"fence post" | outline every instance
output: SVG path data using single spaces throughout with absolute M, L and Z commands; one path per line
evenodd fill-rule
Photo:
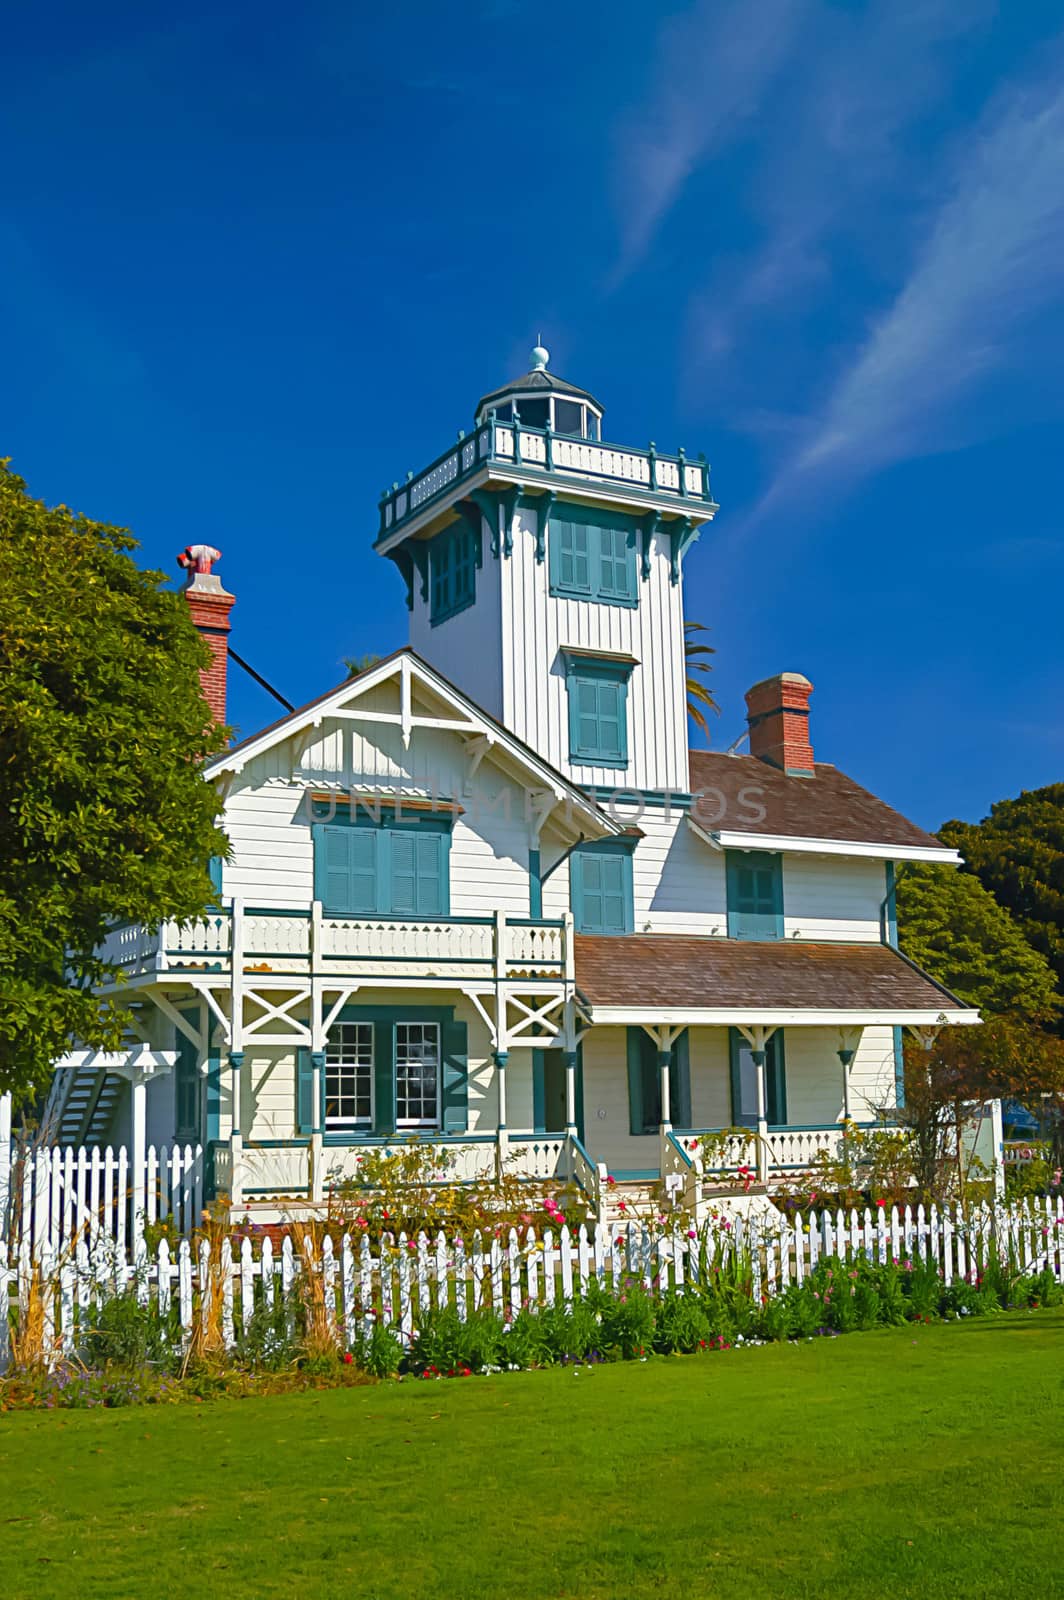
M 0 1094 L 0 1240 L 6 1239 L 10 1226 L 11 1139 L 12 1119 L 12 1096 L 10 1092 Z M 0 1264 L 0 1273 L 4 1270 Z
M 143 1231 L 146 1215 L 146 1083 L 142 1072 L 137 1070 L 131 1084 L 132 1224 L 132 1232 L 134 1243 Z

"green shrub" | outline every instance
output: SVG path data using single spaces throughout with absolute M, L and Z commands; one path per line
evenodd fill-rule
M 652 1346 L 655 1320 L 655 1306 L 649 1295 L 639 1286 L 633 1285 L 614 1297 L 605 1298 L 601 1308 L 601 1335 L 603 1353 L 611 1353 L 616 1349 L 625 1360 L 644 1356 Z
M 545 1308 L 539 1315 L 555 1361 L 584 1360 L 594 1353 L 602 1353 L 602 1333 L 599 1310 L 586 1298 L 575 1299 L 571 1307 L 561 1305 Z
M 398 1336 L 383 1320 L 379 1315 L 373 1315 L 368 1332 L 362 1328 L 352 1344 L 351 1352 L 358 1365 L 365 1373 L 374 1378 L 383 1379 L 394 1377 L 399 1371 L 403 1358 L 403 1346 Z
M 909 1304 L 909 1314 L 914 1319 L 934 1317 L 939 1314 L 943 1291 L 943 1284 L 936 1262 L 913 1258 L 905 1270 L 903 1281 Z
M 152 1368 L 161 1374 L 176 1370 L 181 1358 L 181 1330 L 175 1310 L 166 1317 L 160 1317 L 155 1300 L 143 1305 L 138 1301 L 135 1286 L 131 1287 L 91 1308 L 83 1331 L 81 1355 L 87 1367 Z
M 656 1306 L 653 1340 L 654 1348 L 662 1354 L 689 1353 L 707 1344 L 711 1336 L 709 1321 L 702 1305 L 694 1294 L 672 1292 L 666 1294 Z

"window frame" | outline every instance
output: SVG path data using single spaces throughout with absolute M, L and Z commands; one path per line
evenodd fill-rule
M 786 1072 L 784 1030 L 778 1027 L 766 1040 L 765 1051 L 766 1122 L 770 1128 L 778 1129 L 787 1127 Z M 741 1057 L 743 1049 L 753 1049 L 738 1028 L 730 1027 L 729 1032 L 730 1099 L 733 1127 L 757 1127 L 756 1108 L 752 1118 L 744 1120 L 741 1115 Z
M 376 1043 L 375 1023 L 362 1019 L 339 1019 L 332 1025 L 326 1038 L 325 1061 L 323 1072 L 323 1104 L 322 1125 L 326 1132 L 339 1133 L 347 1131 L 356 1133 L 372 1131 L 374 1124 L 375 1052 Z M 328 1112 L 329 1094 L 328 1081 L 330 1068 L 347 1066 L 364 1067 L 368 1074 L 368 1090 L 369 1110 L 366 1116 L 330 1116 Z M 367 1031 L 369 1036 L 369 1057 L 367 1063 L 340 1061 L 329 1062 L 330 1050 L 338 1047 L 332 1037 L 333 1031 L 342 1028 L 350 1028 Z M 356 1087 L 355 1094 L 357 1099 L 358 1091 Z
M 637 519 L 622 513 L 557 500 L 551 511 L 548 528 L 548 558 L 549 592 L 553 597 L 578 600 L 636 610 L 639 603 L 639 589 L 637 553 L 639 526 Z M 564 577 L 562 571 L 562 527 L 585 530 L 587 537 L 588 583 L 584 585 Z M 612 584 L 604 584 L 603 571 L 607 566 L 615 576 L 617 564 L 623 559 L 625 582 L 623 590 Z M 609 557 L 603 553 L 603 535 L 611 535 L 615 547 Z M 617 551 L 617 539 L 623 539 L 623 550 Z
M 430 626 L 436 626 L 474 605 L 476 598 L 477 541 L 478 536 L 466 521 L 460 519 L 445 528 L 428 543 L 428 559 Z M 445 590 L 445 597 L 441 600 L 441 592 Z
M 398 818 L 352 813 L 349 809 L 337 811 L 328 821 L 316 819 L 312 825 L 315 899 L 321 902 L 324 914 L 330 917 L 365 917 L 377 920 L 402 920 L 406 919 L 443 920 L 450 917 L 450 856 L 454 814 L 437 812 Z M 342 909 L 328 898 L 327 836 L 330 830 L 369 833 L 374 837 L 373 865 L 375 909 L 371 910 Z M 439 840 L 437 853 L 439 900 L 438 910 L 395 910 L 394 854 L 390 841 L 397 836 L 415 838 L 414 883 L 419 878 L 416 841 L 421 838 L 433 837 Z
M 636 840 L 601 841 L 574 849 L 569 859 L 570 871 L 570 901 L 575 931 L 606 937 L 624 936 L 634 933 L 634 886 L 633 857 Z M 594 856 L 614 858 L 621 861 L 621 892 L 623 899 L 623 926 L 617 929 L 588 925 L 585 908 L 584 868 L 587 859 Z
M 392 1064 L 394 1088 L 394 1119 L 396 1131 L 440 1131 L 442 1127 L 443 1110 L 442 1082 L 443 1062 L 442 1029 L 440 1024 L 435 1020 L 399 1019 L 393 1024 L 392 1045 Z M 399 1030 L 413 1028 L 433 1031 L 435 1035 L 435 1116 L 430 1118 L 399 1117 Z
M 756 942 L 775 942 L 785 938 L 784 914 L 783 855 L 779 852 L 749 851 L 729 849 L 725 853 L 728 938 Z M 740 904 L 739 873 L 752 868 L 772 871 L 771 910 L 766 911 L 743 909 Z
M 623 770 L 629 766 L 628 714 L 629 684 L 636 662 L 630 658 L 600 656 L 563 647 L 568 704 L 569 760 L 572 765 Z M 619 737 L 617 748 L 607 750 L 600 741 L 597 745 L 587 745 L 581 739 L 581 724 L 589 714 L 581 706 L 581 689 L 594 688 L 597 701 L 599 688 L 605 685 L 613 686 L 617 697 L 617 722 Z M 602 713 L 596 709 L 595 722 L 602 721 Z

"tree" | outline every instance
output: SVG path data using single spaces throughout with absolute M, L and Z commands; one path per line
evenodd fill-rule
M 1007 1013 L 1034 1023 L 1050 1021 L 1060 1009 L 1055 975 L 1044 955 L 1032 947 L 1019 927 L 978 878 L 950 867 L 911 863 L 898 870 L 897 894 L 899 941 L 904 953 L 969 1005 L 976 1007 L 986 1016 Z
M 347 670 L 349 678 L 357 677 L 375 665 L 382 659 L 378 654 L 367 653 L 353 658 L 343 658 L 343 663 Z
M 967 867 L 1009 912 L 1030 944 L 1045 955 L 1056 975 L 1059 995 L 1064 996 L 1064 783 L 1057 783 L 994 804 L 988 817 L 975 826 L 952 820 L 941 829 L 941 838 L 961 851 Z
M 201 916 L 211 901 L 208 859 L 228 853 L 225 836 L 215 825 L 221 801 L 202 775 L 204 760 L 224 742 L 224 730 L 214 727 L 197 676 L 209 657 L 180 596 L 163 590 L 164 574 L 140 570 L 130 556 L 137 542 L 125 531 L 35 500 L 5 462 L 0 462 L 0 759 L 0 973 L 0 1089 L 28 1096 L 47 1082 L 53 1061 L 74 1043 L 116 1049 L 131 1018 L 119 1001 L 92 992 L 117 974 L 99 959 L 97 947 L 114 921 L 146 924 Z
M 927 1196 L 944 1198 L 955 1185 L 963 1199 L 966 1179 L 962 1145 L 956 1131 L 970 1114 L 971 1105 L 993 1098 L 1014 1098 L 1024 1101 L 1044 1101 L 1059 1143 L 1061 1107 L 1064 1103 L 1064 1041 L 1011 1016 L 996 1016 L 977 1026 L 944 1027 L 924 1041 L 909 1036 L 904 1047 L 905 1097 L 896 1117 L 911 1133 L 910 1155 L 918 1185 Z
M 709 740 L 709 727 L 705 714 L 707 709 L 719 714 L 719 707 L 709 687 L 699 675 L 705 675 L 713 671 L 712 664 L 703 658 L 715 653 L 715 648 L 696 640 L 695 635 L 707 631 L 703 624 L 692 620 L 684 623 L 684 640 L 687 707 L 688 714 Z

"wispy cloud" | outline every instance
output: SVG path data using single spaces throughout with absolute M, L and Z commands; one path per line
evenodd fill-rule
M 660 31 L 651 96 L 623 121 L 619 134 L 618 206 L 621 219 L 621 250 L 613 279 L 618 282 L 638 264 L 693 171 L 712 154 L 728 145 L 764 97 L 787 55 L 803 15 L 809 12 L 811 0 L 762 0 L 755 6 L 747 0 L 698 0 L 689 11 L 666 22 Z
M 812 7 L 802 29 L 801 44 L 772 94 L 772 115 L 762 132 L 762 146 L 747 198 L 750 217 L 761 238 L 729 271 L 718 272 L 692 299 L 691 361 L 698 370 L 740 348 L 751 320 L 779 307 L 790 317 L 833 283 L 833 256 L 841 238 L 859 239 L 858 254 L 876 237 L 878 258 L 906 239 L 877 239 L 885 210 L 905 215 L 929 178 L 927 137 L 917 143 L 911 136 L 938 108 L 952 70 L 992 12 L 992 0 L 969 0 L 962 17 L 955 0 L 896 0 L 892 5 L 849 12 L 821 2 Z
M 1064 90 L 1055 83 L 1049 91 L 1014 94 L 967 142 L 963 161 L 903 287 L 833 391 L 811 437 L 789 470 L 789 476 L 830 469 L 834 474 L 863 474 L 909 455 L 943 447 L 943 421 L 950 419 L 956 402 L 1003 362 L 1020 327 L 1064 294 L 1060 265 L 1064 252 Z

